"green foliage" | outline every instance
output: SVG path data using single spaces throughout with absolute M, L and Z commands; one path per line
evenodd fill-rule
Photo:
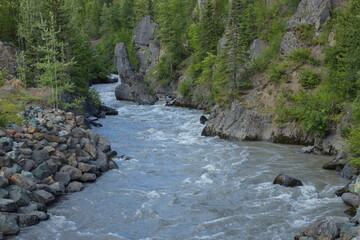
M 300 91 L 299 93 L 292 95 L 286 97 L 288 98 L 284 98 L 284 95 L 280 96 L 278 100 L 278 105 L 275 110 L 277 116 L 275 120 L 280 123 L 292 121 L 298 121 L 301 125 L 303 129 L 311 133 L 316 136 L 324 136 L 325 133 L 329 128 L 330 115 L 333 111 L 333 107 L 327 98 L 330 96 L 324 95 L 319 94 L 315 95 L 310 94 Z
M 319 61 L 313 56 L 310 49 L 304 48 L 294 49 L 288 56 L 289 58 L 290 59 L 300 64 L 311 64 L 316 66 L 319 65 Z
M 88 96 L 91 100 L 93 102 L 94 106 L 98 108 L 103 105 L 102 101 L 101 101 L 99 93 L 96 89 L 92 88 L 89 88 L 88 95 Z
M 157 70 L 156 74 L 157 78 L 157 82 L 161 84 L 160 85 L 164 87 L 168 86 L 168 85 L 175 76 L 174 75 L 174 71 L 170 57 L 165 55 L 161 57 L 158 64 L 157 65 Z
M 356 125 L 358 126 L 352 128 L 348 139 L 348 150 L 350 153 L 350 157 L 351 163 L 357 166 L 358 167 L 360 167 L 360 125 Z
M 300 77 L 299 81 L 304 88 L 307 89 L 312 89 L 319 85 L 320 81 L 321 83 L 321 78 L 320 74 L 317 73 L 311 70 L 305 70 L 300 73 Z
M 19 12 L 19 4 L 20 0 L 4 0 L 0 1 L 0 33 L 0 40 L 12 43 L 17 44 L 17 20 Z
M 6 124 L 12 123 L 15 124 L 20 124 L 23 119 L 17 114 L 24 109 L 24 106 L 15 104 L 13 102 L 6 100 L 0 100 L 0 127 L 2 127 Z
M 312 43 L 314 36 L 315 31 L 315 27 L 312 25 L 302 24 L 300 24 L 296 26 L 296 32 L 299 39 L 304 41 L 308 43 Z
M 279 63 L 274 63 L 269 66 L 268 75 L 269 79 L 273 81 L 278 84 L 279 84 L 285 80 L 288 67 L 289 67 L 289 63 L 285 61 L 278 64 Z
M 180 94 L 184 97 L 190 97 L 191 93 L 191 87 L 192 85 L 190 81 L 187 80 L 185 81 L 180 82 L 179 89 Z
M 0 87 L 4 85 L 7 79 L 8 74 L 6 74 L 8 73 L 4 71 L 0 71 Z
M 43 45 L 36 46 L 36 50 L 42 55 L 41 61 L 36 64 L 37 69 L 42 73 L 39 77 L 39 82 L 41 86 L 50 86 L 52 89 L 52 100 L 55 108 L 59 108 L 59 106 L 62 101 L 62 97 L 65 92 L 69 92 L 73 91 L 74 84 L 70 82 L 69 74 L 68 74 L 70 67 L 73 63 L 73 62 L 67 60 L 64 52 L 65 44 L 59 41 L 58 37 L 59 31 L 55 31 L 55 22 L 53 17 L 50 17 L 50 22 L 43 21 L 39 27 L 41 31 L 42 40 L 44 41 Z

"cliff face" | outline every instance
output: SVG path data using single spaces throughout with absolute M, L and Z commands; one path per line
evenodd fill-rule
M 257 140 L 270 141 L 278 143 L 309 145 L 315 145 L 317 150 L 325 154 L 332 155 L 337 153 L 345 144 L 336 127 L 327 133 L 326 137 L 322 138 L 316 137 L 308 133 L 301 128 L 299 124 L 292 122 L 279 125 L 274 120 L 273 110 L 277 102 L 278 95 L 280 94 L 280 87 L 270 82 L 266 75 L 253 76 L 254 88 L 247 93 L 241 102 L 237 101 L 233 102 L 230 109 L 223 109 L 216 106 L 212 111 L 209 120 L 202 134 L 206 136 L 218 136 L 225 139 L 248 140 Z M 339 5 L 339 1 L 325 0 L 302 0 L 299 5 L 297 10 L 294 15 L 290 18 L 286 25 L 286 32 L 281 41 L 280 56 L 286 56 L 294 50 L 301 48 L 308 48 L 315 55 L 323 55 L 323 46 L 308 46 L 299 36 L 297 32 L 299 26 L 311 26 L 315 28 L 314 36 L 319 35 L 324 25 L 330 18 L 330 11 Z M 301 87 L 298 81 L 298 77 L 299 73 L 295 70 L 291 75 L 291 80 L 283 84 L 283 87 L 293 92 L 299 91 Z M 259 55 L 265 50 L 267 44 L 253 44 L 250 49 L 252 53 Z M 255 41 L 255 43 L 263 40 L 259 39 Z

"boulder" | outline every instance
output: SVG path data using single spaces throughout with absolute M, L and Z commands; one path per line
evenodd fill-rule
M 82 183 L 75 181 L 71 182 L 66 188 L 66 192 L 70 193 L 73 192 L 77 192 L 82 191 L 84 187 Z
M 108 170 L 109 168 L 107 160 L 107 156 L 103 152 L 99 152 L 99 153 L 98 157 L 96 161 L 96 165 L 97 169 L 98 169 L 102 172 L 104 172 Z
M 78 169 L 82 171 L 84 173 L 90 172 L 91 173 L 95 171 L 96 170 L 96 166 L 94 165 L 84 163 L 80 162 L 78 165 Z
M 4 188 L 4 187 L 8 186 L 9 182 L 8 179 L 3 176 L 0 176 L 0 188 Z
M 70 176 L 71 180 L 79 180 L 81 178 L 82 174 L 81 170 L 78 169 L 74 167 L 69 165 L 66 165 L 64 166 L 60 169 L 58 173 L 62 173 L 67 174 Z M 58 180 L 55 178 L 56 181 L 60 181 Z M 64 185 L 66 185 L 65 183 Z
M 49 214 L 45 213 L 47 212 L 39 211 L 33 211 L 28 214 L 37 216 L 40 221 L 43 221 L 49 219 Z
M 303 186 L 302 182 L 299 180 L 283 174 L 280 174 L 274 179 L 273 184 L 278 184 L 286 187 L 290 187 Z
M 23 206 L 27 206 L 31 201 L 30 196 L 30 192 L 27 190 L 23 188 L 16 186 L 11 186 L 8 188 L 9 192 L 9 198 L 15 201 L 17 205 L 21 207 Z
M 37 177 L 39 180 L 43 180 L 43 179 L 48 177 L 52 175 L 53 175 L 53 173 L 49 168 L 46 162 L 45 162 L 41 164 L 40 164 L 37 168 L 32 171 L 32 172 L 36 178 Z
M 18 206 L 15 201 L 10 199 L 6 199 L 0 198 L 0 211 L 3 212 L 13 212 L 17 210 Z
M 23 170 L 26 171 L 31 171 L 36 168 L 38 164 L 34 161 L 30 159 L 27 159 L 25 162 L 24 167 L 23 165 Z
M 43 149 L 44 150 L 37 150 L 33 151 L 32 155 L 32 159 L 38 164 L 39 164 L 49 159 L 49 155 L 48 151 Z
M 42 203 L 46 205 L 52 203 L 55 199 L 55 197 L 50 193 L 44 190 L 35 190 L 37 191 L 33 191 L 31 194 L 32 199 L 37 202 Z
M 343 178 L 350 179 L 350 180 L 356 177 L 357 173 L 355 169 L 350 163 L 346 163 L 344 167 L 341 171 L 340 174 Z
M 88 153 L 89 153 L 92 158 L 96 158 L 97 156 L 97 152 L 95 146 L 89 142 L 87 142 L 84 146 L 83 150 L 84 150 Z
M 57 172 L 54 177 L 54 180 L 57 181 L 65 186 L 66 186 L 70 183 L 71 179 L 71 174 L 68 172 Z
M 348 221 L 348 217 L 325 217 L 327 218 L 323 219 L 317 221 L 306 230 L 303 232 L 303 236 L 311 237 L 315 239 L 326 239 L 331 240 L 336 239 L 339 235 L 341 230 L 341 226 Z
M 54 182 L 56 183 L 51 184 L 50 187 L 55 194 L 56 195 L 63 195 L 65 192 L 65 188 L 64 184 L 63 184 L 59 182 Z
M 345 204 L 346 204 L 353 207 L 359 207 L 360 205 L 360 196 L 356 194 L 347 192 L 347 193 L 342 194 L 342 196 L 341 197 Z
M 84 173 L 81 178 L 80 181 L 85 183 L 89 182 L 93 182 L 96 181 L 96 177 L 97 178 L 95 174 L 91 173 Z
M 0 213 L 0 232 L 7 235 L 13 235 L 17 234 L 20 230 L 15 217 L 13 216 L 8 215 Z
M 201 116 L 200 119 L 200 123 L 204 125 L 205 125 L 208 120 L 205 116 Z
M 269 46 L 268 46 L 267 42 L 261 39 L 256 39 L 251 43 L 249 51 L 250 53 L 250 59 L 254 60 L 255 59 L 259 57 L 267 50 Z
M 18 214 L 17 217 L 18 223 L 20 227 L 25 227 L 35 225 L 39 223 L 39 217 L 37 215 L 27 214 Z
M 16 173 L 10 177 L 10 183 L 17 186 L 21 187 L 30 191 L 32 191 L 36 188 L 35 184 L 32 179 L 29 178 L 23 175 Z
M 291 53 L 292 51 L 297 49 L 301 47 L 301 44 L 297 38 L 294 32 L 287 32 L 282 39 L 280 47 L 280 52 L 285 55 L 287 55 Z

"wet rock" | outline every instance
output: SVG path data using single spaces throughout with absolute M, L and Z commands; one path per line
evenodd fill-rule
M 314 149 L 315 151 L 315 146 L 306 146 L 308 147 L 303 147 L 300 151 L 300 153 L 307 154 L 313 153 Z
M 28 214 L 34 211 L 46 211 L 46 206 L 44 204 L 33 201 L 31 201 L 27 206 L 19 207 L 17 211 L 19 213 Z
M 357 173 L 356 171 L 350 163 L 346 163 L 344 167 L 340 173 L 342 177 L 348 179 L 352 179 L 356 177 Z
M 205 125 L 208 120 L 205 116 L 201 116 L 200 119 L 200 123 L 204 125 Z
M 117 164 L 112 160 L 109 160 L 108 163 L 109 169 L 118 169 L 119 168 Z
M 325 163 L 322 167 L 323 169 L 328 170 L 340 170 L 344 168 L 345 164 L 341 162 L 337 161 L 331 161 L 327 163 Z
M 105 112 L 106 115 L 118 115 L 118 111 L 113 108 L 106 106 L 101 106 L 100 109 L 101 111 Z
M 43 179 L 48 177 L 52 175 L 53 175 L 53 173 L 49 168 L 45 162 L 41 164 L 37 167 L 37 168 L 32 171 L 32 172 L 39 180 L 43 180 Z
M 352 239 L 359 235 L 359 226 L 356 225 L 348 222 L 349 223 L 346 223 L 342 224 L 341 228 L 340 239 L 343 240 L 354 240 Z
M 344 187 L 336 191 L 335 190 L 335 195 L 341 197 L 344 193 L 349 192 L 349 190 L 348 185 Z
M 73 192 L 77 192 L 82 191 L 84 187 L 82 183 L 75 181 L 71 182 L 66 188 L 66 192 L 70 192 L 69 193 Z
M 303 186 L 302 182 L 299 180 L 288 176 L 283 174 L 280 174 L 274 179 L 273 184 L 278 184 L 286 187 L 290 187 Z
M 46 213 L 42 211 L 35 211 L 31 212 L 28 214 L 37 216 L 40 221 L 43 221 L 49 219 L 49 215 Z
M 17 186 L 21 187 L 30 191 L 32 191 L 36 188 L 35 184 L 32 179 L 29 178 L 17 173 L 14 173 L 10 178 L 10 183 Z
M 8 215 L 0 213 L 0 232 L 7 235 L 13 235 L 17 234 L 20 230 L 15 217 L 13 216 Z
M 105 153 L 111 150 L 111 143 L 106 139 L 102 137 L 100 137 L 98 141 L 97 149 L 101 152 L 104 152 Z
M 80 179 L 81 182 L 86 182 L 84 183 L 88 182 L 92 182 L 96 181 L 96 177 L 97 178 L 95 174 L 91 173 L 84 173 Z
M 35 225 L 39 223 L 39 217 L 37 215 L 27 214 L 18 214 L 17 217 L 19 226 L 22 227 L 30 226 Z
M 6 199 L 0 198 L 0 211 L 3 212 L 13 212 L 17 210 L 18 206 L 15 201 L 10 199 Z
M 353 207 L 349 208 L 345 211 L 343 212 L 346 214 L 352 217 L 355 217 L 357 213 L 357 208 L 356 207 Z
M 307 230 L 303 232 L 303 236 L 311 237 L 315 239 L 334 239 L 338 236 L 340 235 L 341 227 L 342 225 L 348 221 L 348 218 L 344 217 L 327 217 L 324 219 L 320 219 L 322 220 L 317 221 L 307 229 Z
M 341 197 L 344 203 L 350 206 L 355 207 L 359 207 L 360 205 L 360 196 L 356 194 L 352 193 L 343 193 Z
M 98 169 L 102 172 L 104 172 L 108 170 L 109 168 L 107 160 L 107 156 L 103 152 L 99 152 L 98 157 L 96 161 L 96 165 L 97 169 Z
M 37 202 L 42 203 L 46 205 L 52 203 L 55 199 L 55 197 L 50 193 L 46 191 L 42 190 L 35 190 L 37 191 L 33 191 L 31 195 L 32 199 L 36 201 Z

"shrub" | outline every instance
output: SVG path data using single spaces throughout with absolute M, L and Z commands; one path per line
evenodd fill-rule
M 88 95 L 92 102 L 93 102 L 94 106 L 98 108 L 99 107 L 102 105 L 102 101 L 101 101 L 99 93 L 96 89 L 92 88 L 90 88 L 88 92 Z
M 350 157 L 351 163 L 357 166 L 358 168 L 360 165 L 360 125 L 355 126 L 357 127 L 352 128 L 348 141 L 348 151 L 349 151 L 351 155 Z
M 6 72 L 2 71 L 0 71 L 0 87 L 4 85 L 8 75 Z
M 300 77 L 299 81 L 304 88 L 307 89 L 311 89 L 315 88 L 321 81 L 321 77 L 320 74 L 317 73 L 312 71 L 313 70 L 305 70 L 300 73 Z
M 184 97 L 189 97 L 190 95 L 190 91 L 191 85 L 190 81 L 186 80 L 181 82 L 180 83 L 179 90 L 181 95 Z
M 9 101 L 5 100 L 0 100 L 0 126 L 4 126 L 6 123 L 10 123 L 19 124 L 23 120 L 18 114 L 19 112 L 23 110 L 24 106 L 22 105 L 17 105 Z
M 171 81 L 174 77 L 174 74 L 171 61 L 169 57 L 165 56 L 161 57 L 159 62 L 157 65 L 157 80 L 160 85 L 164 87 L 168 86 Z
M 299 24 L 296 28 L 297 35 L 299 38 L 300 39 L 307 42 L 308 43 L 312 43 L 315 31 L 315 27 L 313 25 Z
M 275 63 L 270 65 L 269 70 L 268 77 L 273 81 L 278 84 L 282 82 L 284 80 L 286 73 L 287 69 L 289 65 L 285 60 L 284 62 L 283 62 L 279 64 L 275 64 Z
M 291 52 L 288 56 L 290 59 L 298 63 L 302 64 L 306 64 L 319 65 L 319 61 L 313 56 L 310 50 L 311 49 L 301 48 L 300 49 L 296 49 Z

